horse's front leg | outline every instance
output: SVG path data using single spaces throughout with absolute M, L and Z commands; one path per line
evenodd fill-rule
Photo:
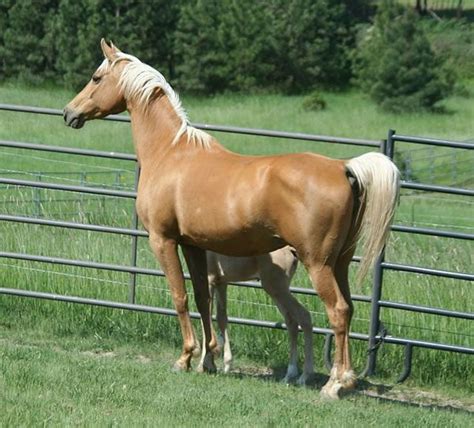
M 201 320 L 203 333 L 203 357 L 200 365 L 200 369 L 212 373 L 216 372 L 216 368 L 212 351 L 217 345 L 216 339 L 212 327 L 211 313 L 212 307 L 212 302 L 208 282 L 206 254 L 204 250 L 191 246 L 182 246 L 184 256 L 186 260 L 190 274 L 193 286 L 197 308 L 201 316 Z
M 166 276 L 175 308 L 177 312 L 183 339 L 183 347 L 182 354 L 173 366 L 173 370 L 177 371 L 188 370 L 190 367 L 191 358 L 197 346 L 197 343 L 189 314 L 188 301 L 182 268 L 178 255 L 176 240 L 168 239 L 158 234 L 150 233 L 150 245 L 161 266 Z

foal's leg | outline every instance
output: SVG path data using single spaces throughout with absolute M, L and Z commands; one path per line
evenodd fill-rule
M 182 354 L 173 366 L 173 370 L 178 371 L 190 369 L 190 361 L 197 344 L 189 314 L 188 302 L 183 273 L 177 250 L 177 245 L 176 241 L 162 237 L 164 236 L 151 233 L 149 241 L 152 249 L 160 264 L 166 276 L 175 308 L 177 312 L 183 339 L 183 347 Z
M 224 363 L 224 373 L 229 373 L 231 369 L 233 359 L 232 355 L 228 330 L 227 302 L 227 283 L 221 283 L 215 288 L 217 300 L 217 321 L 219 329 L 220 340 L 218 341 L 223 342 L 224 348 L 224 353 L 223 357 Z
M 350 297 L 347 279 L 347 265 L 345 270 L 340 270 L 336 276 L 333 266 L 327 265 L 316 265 L 309 266 L 309 272 L 314 286 L 325 305 L 329 320 L 335 335 L 335 351 L 334 362 L 329 380 L 320 393 L 330 398 L 339 398 L 339 392 L 342 390 L 348 390 L 355 387 L 355 376 L 351 366 L 349 350 L 349 326 L 353 311 L 353 307 Z
M 283 316 L 288 330 L 290 346 L 289 362 L 286 375 L 283 381 L 288 383 L 298 376 L 298 370 L 297 363 L 298 359 L 297 348 L 298 325 L 300 325 L 304 333 L 304 350 L 305 358 L 303 372 L 298 380 L 298 384 L 306 384 L 313 373 L 313 342 L 312 323 L 310 314 L 297 300 L 291 293 L 289 289 L 291 278 L 287 276 L 279 267 L 273 266 L 268 269 L 262 270 L 260 273 L 263 289 L 272 297 Z
M 201 317 L 201 321 L 203 332 L 203 349 L 204 357 L 202 361 L 202 370 L 207 371 L 212 373 L 216 372 L 212 350 L 216 345 L 216 343 L 212 328 L 211 311 L 211 299 L 209 289 L 207 273 L 207 264 L 205 251 L 196 247 L 190 246 L 182 246 L 183 251 L 190 273 L 193 286 L 196 304 Z
M 298 324 L 294 318 L 290 314 L 287 308 L 282 304 L 275 298 L 274 301 L 280 312 L 284 317 L 287 328 L 289 339 L 289 360 L 286 373 L 284 378 L 283 378 L 282 382 L 287 383 L 291 383 L 297 378 L 299 373 L 298 368 L 297 335 L 298 337 Z

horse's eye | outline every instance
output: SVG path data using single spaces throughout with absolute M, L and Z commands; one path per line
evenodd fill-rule
M 97 84 L 98 83 L 100 82 L 101 78 L 100 76 L 94 75 L 92 77 L 92 81 Z

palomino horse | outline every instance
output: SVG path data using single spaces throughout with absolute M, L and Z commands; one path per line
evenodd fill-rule
M 216 294 L 217 300 L 217 322 L 220 332 L 218 340 L 220 348 L 224 349 L 224 373 L 230 372 L 232 357 L 228 330 L 227 305 L 227 283 L 252 279 L 260 279 L 263 289 L 271 296 L 285 320 L 288 330 L 290 346 L 290 357 L 284 381 L 288 383 L 298 376 L 298 363 L 297 344 L 298 326 L 300 325 L 304 333 L 305 347 L 305 356 L 303 372 L 298 380 L 297 384 L 305 384 L 313 373 L 313 344 L 311 315 L 295 298 L 289 290 L 291 280 L 296 271 L 298 260 L 294 251 L 289 245 L 270 253 L 251 257 L 231 257 L 207 251 L 207 259 L 208 277 L 211 295 Z M 201 360 L 205 357 L 204 351 Z
M 212 350 L 216 344 L 212 332 L 205 249 L 231 256 L 252 256 L 268 253 L 286 245 L 291 245 L 309 273 L 313 285 L 324 303 L 335 337 L 335 356 L 329 380 L 321 393 L 337 399 L 339 391 L 354 388 L 356 379 L 351 366 L 349 347 L 349 326 L 353 311 L 348 282 L 348 269 L 359 235 L 364 238 L 364 249 L 358 275 L 361 280 L 386 243 L 398 196 L 399 176 L 397 168 L 388 158 L 378 153 L 370 153 L 348 160 L 337 160 L 310 153 L 269 156 L 245 156 L 228 151 L 209 135 L 189 125 L 177 95 L 159 72 L 102 40 L 101 45 L 105 58 L 83 90 L 65 107 L 64 116 L 67 125 L 80 129 L 86 121 L 129 110 L 134 143 L 141 170 L 136 207 L 138 215 L 150 236 L 150 244 L 167 278 L 180 323 L 183 337 L 183 351 L 173 368 L 186 371 L 197 344 L 190 319 L 183 273 L 178 254 L 178 244 L 182 248 L 190 273 L 204 333 L 205 355 L 203 370 L 215 372 Z

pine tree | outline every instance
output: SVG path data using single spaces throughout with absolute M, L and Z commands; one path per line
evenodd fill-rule
M 278 62 L 277 69 L 280 73 L 279 77 L 284 83 L 284 87 L 291 92 L 298 92 L 303 90 L 320 86 L 340 86 L 347 82 L 350 76 L 350 67 L 349 52 L 353 39 L 349 24 L 346 19 L 344 2 L 332 0 L 276 0 L 277 7 L 274 14 L 274 33 L 277 41 L 276 56 Z
M 400 112 L 431 108 L 451 92 L 452 86 L 443 75 L 443 67 L 440 59 L 436 57 L 419 23 L 417 14 L 411 10 L 403 8 L 393 1 L 386 0 L 380 4 L 376 17 L 374 25 L 367 34 L 355 56 L 354 70 L 356 75 L 356 80 L 362 89 L 370 95 L 379 105 L 388 110 Z
M 221 14 L 227 0 L 190 0 L 183 5 L 175 36 L 175 50 L 177 57 L 177 64 L 176 69 L 179 89 L 205 93 L 223 91 L 227 86 L 227 67 L 226 60 L 231 60 L 231 54 L 223 52 L 222 44 L 217 35 Z
M 101 36 L 111 39 L 121 49 L 138 57 L 142 60 L 163 72 L 168 78 L 172 78 L 174 71 L 173 38 L 182 0 L 156 0 L 152 1 L 134 0 L 108 0 L 103 2 L 100 12 L 103 22 L 102 26 L 104 34 Z
M 100 51 L 98 43 L 98 35 L 92 28 L 91 22 L 94 22 L 94 9 L 92 4 L 84 1 L 68 0 L 60 0 L 60 4 L 50 27 L 50 33 L 54 35 L 54 40 L 56 53 L 55 68 L 59 78 L 63 81 L 66 86 L 77 90 L 83 86 L 89 79 L 94 66 L 98 66 L 100 62 Z
M 344 2 L 333 0 L 264 0 L 257 2 L 253 0 L 188 0 L 183 7 L 176 34 L 176 49 L 179 56 L 177 71 L 180 87 L 200 92 L 216 92 L 226 90 L 284 89 L 293 92 L 321 85 L 339 86 L 347 82 L 350 76 L 349 50 L 354 39 L 351 29 L 353 23 L 348 17 Z
M 54 52 L 46 31 L 47 24 L 53 17 L 57 4 L 57 0 L 25 0 L 17 2 L 7 0 L 2 2 L 2 33 L 0 48 L 0 58 L 2 58 L 2 74 L 8 78 L 15 78 L 31 82 L 37 82 L 51 76 L 53 68 Z

